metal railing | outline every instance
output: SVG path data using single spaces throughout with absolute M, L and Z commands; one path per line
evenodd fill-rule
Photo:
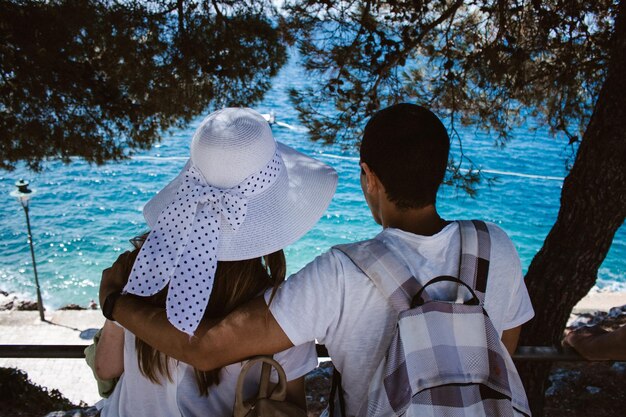
M 89 345 L 0 345 L 0 358 L 84 358 L 84 349 Z M 515 360 L 522 361 L 552 361 L 556 362 L 571 361 L 588 361 L 570 348 L 561 348 L 545 346 L 519 346 L 512 358 Z M 328 351 L 324 345 L 316 345 L 318 357 L 329 357 Z
M 65 358 L 69 359 L 76 358 L 85 358 L 84 350 L 89 345 L 0 345 L 0 358 Z

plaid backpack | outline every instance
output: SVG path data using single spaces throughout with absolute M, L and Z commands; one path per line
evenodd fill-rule
M 442 276 L 431 279 L 422 287 L 409 270 L 380 240 L 376 239 L 335 247 L 350 258 L 374 283 L 398 313 L 398 325 L 387 352 L 371 380 L 366 401 L 358 412 L 357 416 L 531 416 L 523 386 L 511 358 L 483 307 L 488 275 L 491 243 L 487 226 L 483 221 L 457 221 L 461 234 L 461 257 L 458 277 Z M 458 291 L 457 301 L 446 301 L 431 299 L 427 290 L 429 286 L 445 280 L 466 287 L 472 298 L 467 302 L 460 297 L 467 291 Z

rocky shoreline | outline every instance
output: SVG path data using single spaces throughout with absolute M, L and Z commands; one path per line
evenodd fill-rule
M 38 302 L 22 298 L 21 296 L 15 293 L 8 292 L 0 289 L 0 311 L 38 311 Z M 79 310 L 96 309 L 99 307 L 92 299 L 87 307 L 85 307 L 71 303 L 59 308 L 59 310 Z
M 18 295 L 4 291 L 5 290 L 0 290 L 0 311 L 13 310 L 26 311 L 30 311 L 37 310 L 38 306 L 37 302 L 21 299 Z

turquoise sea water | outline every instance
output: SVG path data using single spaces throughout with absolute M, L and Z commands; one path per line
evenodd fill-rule
M 46 308 L 56 308 L 68 303 L 87 304 L 90 299 L 96 299 L 101 271 L 113 262 L 120 252 L 129 248 L 128 239 L 146 229 L 141 213 L 142 205 L 184 166 L 193 132 L 201 117 L 185 129 L 168 132 L 160 145 L 127 161 L 99 167 L 78 160 L 69 165 L 56 162 L 49 163 L 45 172 L 34 174 L 20 167 L 14 172 L 0 172 L 0 288 L 20 293 L 34 300 L 35 293 L 32 266 L 25 231 L 25 220 L 21 206 L 9 194 L 16 179 L 26 178 L 39 193 L 31 202 L 31 220 L 40 282 Z M 517 248 L 525 270 L 556 219 L 567 157 L 571 156 L 564 142 L 548 138 L 545 132 L 520 128 L 505 149 L 495 149 L 493 138 L 470 129 L 464 129 L 464 152 L 489 175 L 499 179 L 493 186 L 480 185 L 478 198 L 473 199 L 449 187 L 440 190 L 439 209 L 446 218 L 480 218 L 497 223 L 509 233 Z M 309 141 L 288 101 L 286 88 L 302 86 L 307 80 L 297 64 L 290 63 L 274 81 L 274 87 L 255 108 L 262 113 L 275 112 L 279 124 L 272 126 L 276 139 L 321 159 L 335 168 L 339 174 L 338 191 L 325 215 L 314 229 L 287 250 L 289 272 L 294 272 L 332 245 L 374 236 L 381 229 L 371 218 L 360 191 L 357 150 L 326 146 Z M 626 290 L 626 227 L 622 226 L 615 237 L 611 250 L 599 271 L 598 287 Z

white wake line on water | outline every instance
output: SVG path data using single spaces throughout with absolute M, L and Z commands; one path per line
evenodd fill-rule
M 348 160 L 353 161 L 357 161 L 357 162 L 361 159 L 358 157 L 352 157 L 344 156 L 329 154 L 321 152 L 319 155 L 330 158 L 335 159 Z
M 555 181 L 564 181 L 563 177 L 550 176 L 530 174 L 526 174 L 522 173 L 506 171 L 494 170 L 482 169 L 481 172 L 491 174 L 507 176 L 526 178 L 535 179 L 550 180 Z M 352 157 L 336 155 L 324 153 L 320 153 L 319 155 L 328 158 L 345 160 L 356 161 L 358 162 L 360 158 L 356 157 Z M 461 169 L 462 172 L 468 172 L 468 169 Z
M 481 172 L 500 175 L 519 177 L 525 178 L 538 179 L 558 181 L 564 181 L 564 177 L 548 176 L 530 174 L 526 174 L 506 171 L 490 170 L 482 169 Z
M 185 161 L 189 159 L 188 157 L 176 156 L 165 157 L 153 156 L 133 156 L 129 159 L 133 160 L 148 161 Z

